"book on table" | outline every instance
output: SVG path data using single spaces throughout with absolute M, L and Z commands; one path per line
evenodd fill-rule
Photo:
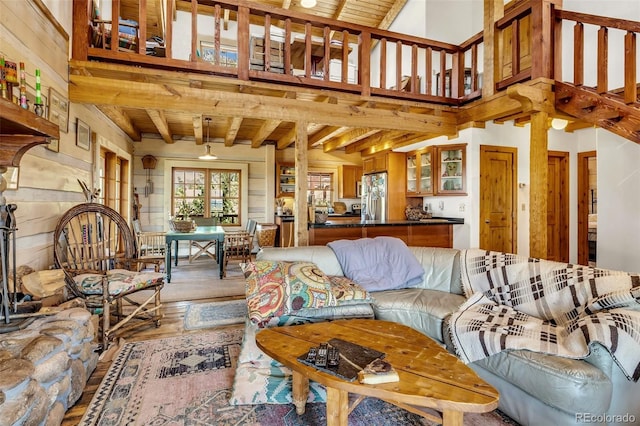
M 386 353 L 340 339 L 336 338 L 311 349 L 297 358 L 300 362 L 336 376 L 348 381 L 353 381 L 357 379 L 365 372 L 368 381 L 361 383 L 374 383 L 373 380 L 379 380 L 375 383 L 381 383 L 399 380 L 397 374 L 388 362 L 382 360 Z M 369 376 L 376 375 L 375 379 Z M 377 359 L 382 363 L 376 363 Z

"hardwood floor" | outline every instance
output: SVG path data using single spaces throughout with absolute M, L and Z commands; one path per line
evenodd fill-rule
M 238 266 L 230 266 L 227 272 L 227 277 L 223 279 L 218 278 L 216 264 L 210 260 L 198 260 L 190 264 L 185 260 L 180 259 L 179 267 L 172 269 L 172 282 L 164 286 L 179 286 L 180 293 L 184 294 L 183 300 L 177 301 L 163 302 L 163 319 L 159 328 L 152 327 L 131 331 L 122 337 L 127 342 L 154 339 L 192 333 L 202 332 L 202 330 L 185 330 L 183 321 L 186 310 L 189 305 L 215 301 L 238 299 L 244 297 L 244 279 Z M 88 381 L 81 397 L 76 404 L 67 411 L 61 424 L 65 426 L 74 426 L 79 423 L 94 394 L 111 364 L 111 360 L 101 360 Z M 202 297 L 207 295 L 201 289 L 203 284 L 210 285 L 216 297 Z M 198 300 L 192 300 L 190 295 L 197 293 Z

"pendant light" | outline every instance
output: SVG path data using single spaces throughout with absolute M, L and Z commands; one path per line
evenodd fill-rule
M 211 151 L 209 143 L 209 127 L 211 119 L 211 118 L 208 117 L 204 119 L 207 123 L 206 148 L 206 152 L 205 154 L 198 157 L 199 159 L 204 160 L 216 160 L 218 157 L 214 154 L 211 153 Z

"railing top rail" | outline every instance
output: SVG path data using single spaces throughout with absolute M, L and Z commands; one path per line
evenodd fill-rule
M 635 21 L 599 16 L 582 13 L 560 10 L 556 10 L 556 19 L 561 19 L 595 25 L 603 27 L 613 28 L 626 31 L 635 32 L 640 32 L 640 23 Z
M 472 36 L 468 39 L 463 42 L 459 45 L 459 50 L 464 51 L 471 47 L 472 45 L 477 44 L 483 42 L 484 36 L 484 31 L 480 31 L 480 32 Z
M 292 23 L 303 25 L 309 23 L 315 26 L 327 27 L 331 30 L 336 31 L 340 31 L 347 30 L 350 34 L 357 35 L 363 33 L 370 33 L 373 39 L 379 39 L 384 38 L 392 42 L 402 41 L 405 44 L 415 44 L 424 47 L 431 47 L 437 50 L 444 50 L 450 53 L 458 51 L 459 47 L 454 44 L 413 36 L 385 30 L 368 27 L 357 24 L 340 21 L 322 17 L 305 14 L 287 9 L 283 9 L 271 6 L 253 3 L 241 0 L 197 0 L 201 4 L 211 6 L 218 4 L 223 7 L 228 6 L 234 10 L 240 7 L 245 7 L 249 9 L 251 15 L 258 16 L 270 15 L 272 22 L 275 20 L 285 20 L 289 19 Z
M 513 21 L 521 18 L 531 13 L 532 6 L 531 2 L 527 1 L 528 2 L 523 2 L 513 7 L 506 10 L 504 16 L 495 23 L 497 29 L 503 29 L 510 25 Z

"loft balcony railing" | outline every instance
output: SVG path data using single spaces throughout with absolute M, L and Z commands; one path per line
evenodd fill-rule
M 171 0 L 162 2 L 164 37 L 159 44 L 148 37 L 146 22 L 148 4 L 146 0 L 138 0 L 138 13 L 123 20 L 121 0 L 102 1 L 105 11 L 95 11 L 91 0 L 74 0 L 73 59 L 117 62 L 139 66 L 212 74 L 246 80 L 256 80 L 358 93 L 364 96 L 374 95 L 453 105 L 457 105 L 479 98 L 481 93 L 481 65 L 477 53 L 482 50 L 483 34 L 479 33 L 460 45 L 456 45 L 323 18 L 237 0 L 210 1 L 206 0 L 190 0 L 188 10 L 172 10 L 177 3 Z M 179 32 L 174 17 L 178 12 L 182 14 Z

